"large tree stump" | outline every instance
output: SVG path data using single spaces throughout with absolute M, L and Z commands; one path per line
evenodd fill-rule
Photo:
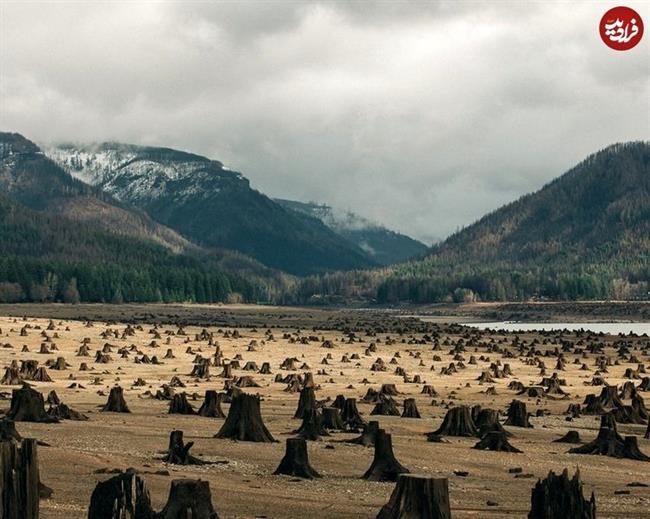
M 401 474 L 387 504 L 382 507 L 376 519 L 451 519 L 451 513 L 447 479 L 436 479 L 423 476 L 407 474 Z
M 470 410 L 468 406 L 463 405 L 457 407 L 451 408 L 447 413 L 439 429 L 431 434 L 435 436 L 439 436 L 443 435 L 450 436 L 458 436 L 465 437 L 478 436 L 478 432 L 472 419 Z
M 302 387 L 304 388 L 300 391 L 300 395 L 296 411 L 293 418 L 299 419 L 303 419 L 306 413 L 312 412 L 310 411 L 316 408 L 316 402 L 315 393 L 313 387 Z
M 206 390 L 203 404 L 201 406 L 198 412 L 199 415 L 205 417 L 224 418 L 226 416 L 221 407 L 221 394 L 220 394 L 213 390 Z
M 531 428 L 533 427 L 529 420 L 529 416 L 527 412 L 526 405 L 524 402 L 515 399 L 510 403 L 507 413 L 507 418 L 504 425 L 519 427 Z
M 310 410 L 305 412 L 300 428 L 295 431 L 300 437 L 306 440 L 316 441 L 322 436 L 330 436 L 323 424 L 323 421 L 321 416 L 317 409 L 313 408 Z
M 404 406 L 402 414 L 402 418 L 422 418 L 417 407 L 416 400 L 413 398 L 408 398 L 404 400 Z
M 64 403 L 60 402 L 58 405 L 52 406 L 48 409 L 47 414 L 51 417 L 60 420 L 87 421 L 89 417 L 77 411 L 72 409 Z
M 593 493 L 589 502 L 584 497 L 578 470 L 572 479 L 568 479 L 568 472 L 566 468 L 560 476 L 551 471 L 546 479 L 538 481 L 532 490 L 531 499 L 531 510 L 528 515 L 528 519 L 596 519 L 596 512 L 595 497 Z
M 177 393 L 173 395 L 171 400 L 169 406 L 168 414 L 175 414 L 192 415 L 197 414 L 187 399 L 187 396 L 185 392 L 181 393 Z
M 374 420 L 367 423 L 364 427 L 362 432 L 360 436 L 356 438 L 347 441 L 348 443 L 352 443 L 362 445 L 367 447 L 370 446 L 374 446 L 376 437 L 379 430 L 379 422 Z
M 596 439 L 582 446 L 570 449 L 568 453 L 602 455 L 618 458 L 624 458 L 642 461 L 650 461 L 650 457 L 647 456 L 639 450 L 636 437 L 631 437 L 622 438 L 618 433 L 612 413 L 601 416 L 601 425 Z
M 25 385 L 22 388 L 13 390 L 11 404 L 10 408 L 6 416 L 10 419 L 16 421 L 47 423 L 55 423 L 59 420 L 50 416 L 45 412 L 44 401 L 43 395 L 29 386 Z
M 341 417 L 339 409 L 334 407 L 324 407 L 322 410 L 322 424 L 325 429 L 332 430 L 337 430 L 344 431 L 346 427 Z
M 373 409 L 370 414 L 372 415 L 393 416 L 399 416 L 400 414 L 396 404 L 394 400 L 389 396 L 380 393 L 378 397 L 378 401 Z
M 274 442 L 275 440 L 264 424 L 262 419 L 260 407 L 260 401 L 259 397 L 242 393 L 233 398 L 228 415 L 223 425 L 219 431 L 215 436 L 217 438 L 228 438 L 241 441 L 264 442 Z
M 195 443 L 191 442 L 184 444 L 183 439 L 183 431 L 175 430 L 170 433 L 169 445 L 168 450 L 163 459 L 164 462 L 172 464 L 187 465 L 201 465 L 206 463 L 204 461 L 189 454 L 189 451 Z
M 125 472 L 97 484 L 92 493 L 88 513 L 88 519 L 154 519 L 155 513 L 152 508 L 149 493 L 143 480 L 133 472 Z
M 111 388 L 107 402 L 101 409 L 102 412 L 131 413 L 129 409 L 123 395 L 123 388 L 119 386 L 115 386 Z
M 612 386 L 607 385 L 602 388 L 600 396 L 598 398 L 602 406 L 607 409 L 615 408 L 623 406 L 623 403 L 620 398 L 618 394 L 618 389 L 616 385 Z
M 13 441 L 0 441 L 0 518 L 5 519 L 39 519 L 39 484 L 40 484 L 36 441 L 32 439 L 23 439 L 20 444 Z
M 485 434 L 479 442 L 474 445 L 474 449 L 516 453 L 521 453 L 522 451 L 516 448 L 509 443 L 505 432 L 491 431 Z
M 286 441 L 286 451 L 284 456 L 274 473 L 276 475 L 280 474 L 293 476 L 308 479 L 320 478 L 321 476 L 309 464 L 307 448 L 306 442 L 304 438 L 288 438 Z
M 392 446 L 392 439 L 390 434 L 386 433 L 383 429 L 379 429 L 376 436 L 373 462 L 362 478 L 371 481 L 396 481 L 399 474 L 407 473 L 410 471 L 399 463 L 395 457 Z
M 173 480 L 171 483 L 170 491 L 167 503 L 162 511 L 156 515 L 156 519 L 219 519 L 217 514 L 212 504 L 209 482 L 200 480 L 181 479 L 183 480 Z
M 341 415 L 342 419 L 346 425 L 349 430 L 358 430 L 362 429 L 365 423 L 360 414 L 357 407 L 355 398 L 347 398 L 344 403 Z

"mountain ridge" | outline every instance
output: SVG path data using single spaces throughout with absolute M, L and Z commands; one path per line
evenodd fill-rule
M 251 189 L 249 181 L 240 173 L 227 168 L 220 162 L 198 155 L 166 148 L 148 147 L 115 143 L 102 143 L 91 145 L 60 145 L 48 148 L 45 152 L 74 177 L 91 183 L 117 199 L 140 208 L 157 221 L 174 229 L 183 235 L 203 245 L 237 250 L 253 257 L 267 266 L 300 275 L 345 269 L 370 267 L 376 265 L 362 251 L 332 231 L 318 219 L 302 217 L 286 209 L 258 191 Z
M 429 248 L 422 243 L 401 233 L 390 230 L 381 224 L 375 223 L 350 211 L 338 211 L 328 205 L 311 202 L 302 202 L 275 198 L 277 202 L 287 208 L 302 214 L 317 218 L 335 232 L 345 238 L 365 252 L 376 262 L 381 266 L 388 265 L 401 262 L 424 253 Z

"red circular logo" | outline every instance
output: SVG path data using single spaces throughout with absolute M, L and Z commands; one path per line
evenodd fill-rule
M 618 51 L 623 51 L 628 50 L 636 46 L 640 41 L 642 37 L 644 29 L 643 21 L 636 11 L 628 7 L 623 6 L 619 6 L 611 9 L 606 12 L 601 19 L 599 27 L 600 35 L 604 43 L 609 47 Z

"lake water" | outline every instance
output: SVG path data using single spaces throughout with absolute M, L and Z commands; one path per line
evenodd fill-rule
M 582 329 L 591 331 L 595 333 L 603 333 L 616 335 L 620 333 L 627 334 L 632 332 L 639 335 L 646 334 L 650 335 L 650 322 L 632 322 L 626 323 L 622 322 L 610 323 L 565 323 L 549 322 L 531 323 L 509 322 L 485 322 L 483 323 L 462 323 L 467 326 L 476 327 L 482 329 L 489 329 L 513 331 L 565 330 L 575 331 Z

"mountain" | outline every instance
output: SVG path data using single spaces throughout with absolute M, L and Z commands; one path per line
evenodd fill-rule
M 248 180 L 239 173 L 226 168 L 222 163 L 194 154 L 166 148 L 146 147 L 114 143 L 103 143 L 92 145 L 60 145 L 47 149 L 47 154 L 74 177 L 100 189 L 120 201 L 140 208 L 155 220 L 177 231 L 200 245 L 236 250 L 253 257 L 265 265 L 298 275 L 369 267 L 375 264 L 362 251 L 334 232 L 316 218 L 308 218 L 287 209 L 250 187 Z
M 349 211 L 338 211 L 327 205 L 286 200 L 282 199 L 274 200 L 286 208 L 320 220 L 332 230 L 362 250 L 376 263 L 383 266 L 401 262 L 422 254 L 427 250 L 427 246 L 422 243 L 407 236 L 390 230 Z
M 377 301 L 382 304 L 517 300 L 650 299 L 650 142 L 631 142 L 611 146 L 594 154 L 538 191 L 500 208 L 434 246 L 422 258 L 379 269 L 339 273 L 307 279 L 292 288 L 294 302 L 315 304 Z
M 650 142 L 633 142 L 614 145 L 596 153 L 541 189 L 495 211 L 434 247 L 424 259 L 396 266 L 378 289 L 379 301 L 390 302 L 405 300 L 424 302 L 448 299 L 463 300 L 478 298 L 485 300 L 521 299 L 531 297 L 559 299 L 647 298 L 650 287 Z
M 251 280 L 244 281 L 241 275 L 225 273 L 224 265 L 263 277 L 268 274 L 267 269 L 237 254 L 206 249 L 192 243 L 174 231 L 155 222 L 142 212 L 126 206 L 100 190 L 73 178 L 45 155 L 34 143 L 16 133 L 0 133 L 0 282 L 0 300 L 63 300 L 66 294 L 75 293 L 74 299 L 88 301 L 223 301 L 237 291 L 247 298 L 256 298 L 255 288 Z

